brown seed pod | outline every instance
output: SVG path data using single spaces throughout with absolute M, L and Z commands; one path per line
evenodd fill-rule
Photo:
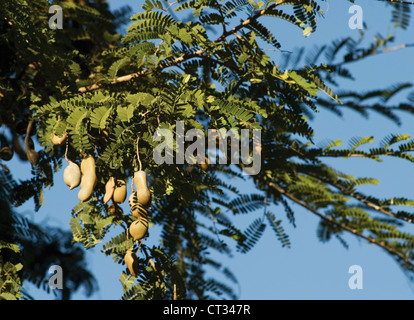
M 33 128 L 35 128 L 34 120 L 30 120 L 28 124 L 26 131 L 25 142 L 25 149 L 27 157 L 31 164 L 34 166 L 38 164 L 40 156 L 39 156 L 38 152 L 35 151 L 34 146 L 33 140 L 30 138 Z
M 111 203 L 108 207 L 108 214 L 111 215 L 123 215 L 123 211 L 121 207 L 120 207 L 115 203 Z
M 133 192 L 129 197 L 129 200 L 128 200 L 131 210 L 132 215 L 137 218 L 141 218 L 142 217 L 147 218 L 147 211 L 138 201 L 137 196 L 137 192 Z
M 148 230 L 148 220 L 145 218 L 142 217 L 132 222 L 129 228 L 129 231 L 134 240 L 139 240 L 145 237 L 146 234 Z
M 20 160 L 24 161 L 28 161 L 27 156 L 21 144 L 18 136 L 16 135 L 18 134 L 13 133 L 12 140 L 12 147 L 18 156 Z
M 125 201 L 127 193 L 127 189 L 126 184 L 124 180 L 116 180 L 115 187 L 112 198 L 114 202 L 122 204 L 120 203 L 123 203 Z
M 96 173 L 95 168 L 95 162 L 94 158 L 90 155 L 89 155 L 81 161 L 81 172 L 82 174 L 80 186 L 82 187 L 78 194 L 78 197 L 80 201 L 84 202 L 89 200 L 93 194 L 97 181 Z
M 6 146 L 0 149 L 0 159 L 7 161 L 11 160 L 11 159 L 13 156 L 14 152 L 10 147 Z
M 137 195 L 137 199 L 140 204 L 145 208 L 149 207 L 151 203 L 151 194 L 148 188 L 147 183 L 147 176 L 145 172 L 146 171 L 141 170 L 137 171 L 136 171 L 133 178 L 137 191 L 136 190 Z
M 27 143 L 25 142 L 26 150 L 26 154 L 28 159 L 30 163 L 34 166 L 38 164 L 40 158 L 39 153 L 34 150 L 35 149 L 28 147 L 31 145 L 33 145 L 33 142 L 31 138 L 27 138 L 29 139 L 24 139 L 29 141 Z M 31 140 L 31 144 L 30 142 Z
M 115 186 L 115 181 L 114 177 L 110 177 L 105 186 L 105 194 L 103 200 L 103 201 L 105 205 L 112 197 L 114 192 Z
M 27 157 L 31 164 L 34 166 L 38 164 L 40 158 L 39 154 L 35 150 L 33 141 L 30 136 L 34 124 L 34 120 L 31 120 L 28 125 L 27 127 L 25 139 L 25 149 Z
M 52 137 L 51 139 L 53 144 L 59 146 L 64 144 L 67 138 L 67 132 L 63 132 L 65 133 L 61 136 L 59 136 L 54 133 L 52 133 Z
M 65 168 L 63 178 L 64 176 L 64 181 L 66 185 L 70 187 L 70 191 L 71 190 L 77 187 L 81 182 L 81 172 L 79 166 L 73 162 L 69 160 L 68 159 L 69 165 Z
M 133 276 L 135 276 L 137 275 L 138 267 L 138 259 L 134 252 L 130 249 L 128 249 L 124 257 L 124 259 L 128 269 Z

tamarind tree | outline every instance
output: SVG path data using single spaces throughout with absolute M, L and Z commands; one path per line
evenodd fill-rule
M 294 223 L 293 202 L 320 218 L 319 236 L 325 240 L 348 233 L 382 248 L 409 273 L 414 271 L 414 235 L 403 229 L 413 222 L 414 215 L 400 206 L 413 207 L 413 200 L 395 197 L 381 199 L 358 191 L 358 186 L 377 182 L 372 178 L 351 176 L 327 164 L 326 159 L 361 157 L 377 161 L 385 157 L 397 157 L 413 162 L 414 141 L 407 135 L 387 135 L 377 147 L 363 148 L 374 140 L 370 136 L 353 140 L 350 148 L 343 148 L 337 140 L 323 147 L 316 146 L 313 140 L 314 131 L 308 119 L 322 107 L 340 114 L 346 108 L 362 113 L 377 112 L 398 122 L 398 112 L 413 113 L 413 95 L 408 96 L 407 102 L 394 106 L 386 106 L 386 101 L 412 84 L 391 85 L 391 89 L 357 92 L 334 93 L 338 79 L 353 78 L 346 64 L 368 58 L 387 49 L 392 37 L 378 37 L 366 48 L 361 40 L 345 38 L 322 47 L 311 60 L 291 66 L 269 54 L 270 50 L 281 51 L 282 47 L 270 26 L 273 20 L 280 19 L 302 30 L 305 38 L 317 30 L 318 19 L 323 17 L 322 0 L 276 0 L 256 2 L 252 0 L 176 0 L 144 0 L 141 11 L 133 15 L 124 36 L 115 30 L 125 14 L 110 14 L 105 1 L 52 1 L 63 8 L 64 26 L 60 31 L 48 28 L 48 0 L 10 0 L 0 7 L 0 51 L 7 59 L 1 61 L 0 78 L 1 122 L 6 129 L 0 152 L 3 161 L 10 161 L 14 154 L 32 163 L 32 178 L 16 183 L 2 161 L 3 176 L 8 186 L 2 194 L 8 194 L 0 228 L 10 230 L 0 238 L 0 280 L 4 282 L 3 270 L 12 268 L 13 287 L 1 286 L 1 298 L 22 297 L 19 289 L 25 268 L 24 258 L 19 249 L 28 244 L 13 235 L 10 205 L 18 206 L 34 198 L 36 211 L 42 207 L 44 189 L 53 185 L 55 172 L 68 164 L 80 166 L 83 172 L 71 171 L 67 192 L 82 192 L 79 203 L 66 210 L 71 216 L 72 242 L 89 249 L 104 241 L 102 254 L 113 257 L 114 263 L 127 264 L 120 277 L 124 293 L 121 299 L 205 299 L 219 297 L 236 298 L 232 285 L 235 278 L 230 270 L 208 256 L 211 251 L 231 256 L 233 248 L 246 254 L 258 241 L 266 228 L 272 229 L 281 246 L 290 247 L 289 236 L 273 210 L 272 205 L 283 207 L 289 220 Z M 154 160 L 154 150 L 165 142 L 155 138 L 161 129 L 171 132 L 175 140 L 170 151 L 175 160 L 181 153 L 177 123 L 208 135 L 209 130 L 239 131 L 245 129 L 249 131 L 250 156 L 260 153 L 260 171 L 253 175 L 242 175 L 247 166 L 239 154 L 233 155 L 230 142 L 224 153 L 225 163 L 214 164 L 210 161 L 158 163 Z M 408 3 L 384 1 L 392 10 L 395 27 L 408 28 L 410 18 Z M 248 214 L 256 210 L 263 210 L 263 217 L 253 217 L 250 224 L 244 231 L 231 219 L 233 215 Z M 231 182 L 231 178 L 251 180 L 257 189 L 245 195 Z M 206 266 L 213 266 L 224 274 L 228 283 L 206 275 Z M 158 245 L 149 245 L 147 240 L 156 226 L 160 229 Z M 139 237 L 130 227 L 144 221 L 144 228 Z M 260 130 L 260 145 L 254 144 L 253 130 Z M 150 195 L 143 205 L 141 192 L 148 190 Z M 108 239 L 108 231 L 120 230 L 117 235 Z M 145 172 L 145 179 L 135 179 L 137 172 Z M 86 158 L 94 162 L 81 167 Z M 192 141 L 183 140 L 183 145 L 189 147 Z M 114 198 L 119 187 L 123 194 Z M 91 276 L 86 276 L 87 282 L 91 287 Z M 368 99 L 376 100 L 366 105 Z

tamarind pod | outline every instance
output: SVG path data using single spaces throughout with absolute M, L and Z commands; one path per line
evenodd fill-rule
M 52 137 L 51 139 L 53 144 L 58 146 L 63 145 L 67 138 L 67 132 L 63 132 L 65 133 L 61 136 L 59 136 L 54 133 L 52 133 Z
M 27 158 L 32 165 L 34 166 L 38 164 L 40 158 L 39 153 L 34 150 L 35 149 L 30 147 L 32 144 L 33 146 L 33 140 L 30 138 L 26 136 L 25 141 L 25 146 Z
M 150 206 L 151 202 L 151 194 L 148 188 L 147 183 L 147 176 L 145 172 L 146 171 L 141 170 L 134 172 L 134 176 L 133 178 L 137 191 L 137 197 L 138 201 L 143 207 L 147 208 Z
M 31 120 L 28 125 L 27 127 L 25 139 L 25 149 L 27 157 L 31 164 L 34 166 L 38 164 L 40 156 L 39 155 L 34 149 L 34 145 L 33 141 L 30 136 L 34 122 L 34 120 Z
M 117 203 L 122 203 L 124 202 L 126 198 L 127 192 L 126 182 L 123 180 L 117 180 L 115 184 L 115 188 L 113 194 L 112 200 Z
M 73 162 L 69 160 L 68 159 L 69 165 L 65 168 L 64 173 L 64 181 L 66 185 L 70 187 L 70 191 L 71 190 L 77 187 L 81 182 L 81 172 L 79 166 Z
M 34 150 L 29 150 L 27 154 L 29 162 L 33 165 L 35 166 L 36 165 L 39 163 L 39 159 L 40 159 L 39 153 Z
M 129 228 L 129 232 L 134 239 L 135 240 L 139 240 L 145 237 L 146 234 L 148 230 L 148 220 L 145 218 L 142 217 L 132 222 Z
M 27 161 L 28 159 L 26 154 L 20 142 L 19 138 L 16 133 L 13 133 L 12 140 L 12 145 L 13 149 L 16 153 L 18 155 L 19 159 L 23 161 Z
M 132 215 L 137 218 L 141 218 L 142 217 L 146 218 L 147 216 L 147 211 L 138 201 L 136 191 L 129 196 L 129 200 L 128 200 L 131 210 Z
M 128 204 L 129 203 L 132 215 L 135 216 L 134 212 L 136 211 L 137 200 L 136 199 L 136 192 L 134 192 L 129 196 L 128 200 Z
M 108 214 L 111 215 L 122 215 L 123 213 L 123 211 L 121 207 L 120 207 L 115 203 L 111 203 L 108 207 Z
M 128 269 L 133 276 L 135 276 L 137 275 L 138 267 L 138 259 L 134 252 L 130 249 L 128 249 L 126 255 L 125 253 L 124 259 Z
M 103 201 L 105 205 L 112 197 L 114 192 L 115 186 L 115 181 L 114 177 L 110 177 L 105 186 L 105 194 L 103 200 Z
M 6 146 L 0 149 L 0 159 L 7 161 L 11 160 L 11 159 L 13 156 L 14 152 L 10 147 Z
M 93 194 L 97 181 L 96 173 L 95 168 L 95 162 L 94 158 L 89 154 L 86 158 L 82 159 L 81 164 L 81 171 L 82 175 L 81 180 L 81 184 L 80 182 L 81 189 L 78 194 L 78 197 L 80 201 L 84 202 L 89 200 Z

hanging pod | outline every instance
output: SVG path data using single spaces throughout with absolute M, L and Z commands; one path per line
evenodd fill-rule
M 88 155 L 86 158 L 82 159 L 81 164 L 81 174 L 82 172 L 80 187 L 81 185 L 81 189 L 78 194 L 78 197 L 80 201 L 84 202 L 89 200 L 93 194 L 97 181 L 95 165 L 95 161 L 92 155 Z
M 137 218 L 143 217 L 146 218 L 147 216 L 147 210 L 138 202 L 137 193 L 138 192 L 133 192 L 129 197 L 128 201 L 129 203 L 132 215 Z
M 122 203 L 125 201 L 127 193 L 127 189 L 125 180 L 116 180 L 115 185 L 115 187 L 112 198 L 114 202 L 121 204 Z
M 134 172 L 134 176 L 133 178 L 137 191 L 136 190 L 137 199 L 138 203 L 139 203 L 145 208 L 146 208 L 150 207 L 151 201 L 151 194 L 148 188 L 147 183 L 147 176 L 145 172 L 146 171 L 141 170 Z
M 57 146 L 63 145 L 66 141 L 68 135 L 66 131 L 65 131 L 62 136 L 59 136 L 54 133 L 52 133 L 52 137 L 51 139 L 53 144 Z
M 135 276 L 137 275 L 138 267 L 138 259 L 136 255 L 133 251 L 132 249 L 128 249 L 124 257 L 124 259 L 128 269 L 133 276 Z
M 30 163 L 34 166 L 38 164 L 40 158 L 39 153 L 35 151 L 34 146 L 33 140 L 29 137 L 26 136 L 25 141 L 26 154 L 28 159 Z
M 34 124 L 34 120 L 31 120 L 28 125 L 24 142 L 25 146 L 25 150 L 26 152 L 27 158 L 32 165 L 34 166 L 38 164 L 40 157 L 39 153 L 35 151 L 34 147 L 34 143 L 30 136 Z
M 68 161 L 69 165 L 65 168 L 63 176 L 65 184 L 70 187 L 70 191 L 71 190 L 77 187 L 81 182 L 81 172 L 79 166 L 73 162 L 69 160 Z
M 0 159 L 7 161 L 11 160 L 13 156 L 14 152 L 10 147 L 6 146 L 4 146 L 4 147 L 0 149 Z
M 111 203 L 108 207 L 108 214 L 111 215 L 115 215 L 119 216 L 123 215 L 123 211 L 122 208 L 115 203 Z
M 103 200 L 104 204 L 106 204 L 112 197 L 114 193 L 115 185 L 115 181 L 114 177 L 110 177 L 105 186 L 105 192 Z
M 146 234 L 148 230 L 148 221 L 146 218 L 142 217 L 140 217 L 140 218 L 131 223 L 130 227 L 129 228 L 129 232 L 134 239 L 135 240 L 140 240 L 145 237 Z

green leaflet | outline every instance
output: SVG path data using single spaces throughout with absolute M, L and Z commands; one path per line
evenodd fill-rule
M 364 144 L 371 143 L 374 141 L 374 137 L 370 136 L 371 137 L 365 137 L 360 139 L 354 138 L 352 138 L 350 142 L 352 150 L 354 150 L 360 146 Z
M 20 251 L 20 249 L 18 245 L 13 243 L 5 242 L 7 241 L 0 240 L 0 250 L 5 249 L 9 249 L 15 252 L 15 253 L 19 253 Z
M 130 61 L 129 57 L 125 57 L 116 61 L 112 64 L 108 70 L 107 76 L 109 81 L 115 81 L 117 77 L 119 70 L 126 66 L 130 63 Z
M 238 243 L 237 247 L 242 253 L 246 253 L 251 250 L 263 234 L 264 230 L 265 232 L 266 225 L 262 220 L 261 218 L 257 218 L 248 226 L 246 230 L 243 234 L 243 239 L 238 239 Z
M 126 97 L 126 101 L 136 108 L 140 105 L 144 105 L 142 106 L 147 107 L 155 100 L 155 98 L 152 94 L 143 92 L 139 92 L 141 93 L 131 94 Z
M 281 224 L 282 220 L 277 220 L 274 214 L 267 210 L 265 214 L 268 221 L 277 238 L 281 243 L 282 247 L 286 247 L 289 248 L 291 247 L 291 243 L 289 239 L 289 237 L 284 230 L 283 226 Z
M 305 79 L 299 75 L 294 71 L 288 71 L 288 75 L 291 79 L 295 80 L 293 81 L 304 89 L 309 92 L 310 95 L 315 96 L 317 95 L 317 90 L 318 90 L 317 86 L 313 83 L 309 82 Z
M 135 108 L 134 105 L 131 104 L 126 107 L 120 106 L 122 105 L 117 106 L 117 108 L 116 110 L 118 118 L 123 122 L 130 122 L 130 121 L 134 115 Z
M 70 224 L 73 235 L 73 241 L 83 243 L 86 248 L 90 248 L 95 247 L 98 243 L 102 242 L 105 235 L 109 230 L 110 227 L 119 223 L 119 219 L 114 215 L 111 215 L 104 217 L 99 207 L 96 207 L 96 200 L 90 200 L 89 202 L 83 203 L 82 202 L 73 208 L 72 214 L 73 216 L 70 221 Z
M 92 127 L 100 129 L 104 129 L 106 126 L 107 120 L 113 111 L 112 106 L 111 108 L 103 107 L 99 107 L 95 109 L 91 112 L 90 118 L 90 122 Z

